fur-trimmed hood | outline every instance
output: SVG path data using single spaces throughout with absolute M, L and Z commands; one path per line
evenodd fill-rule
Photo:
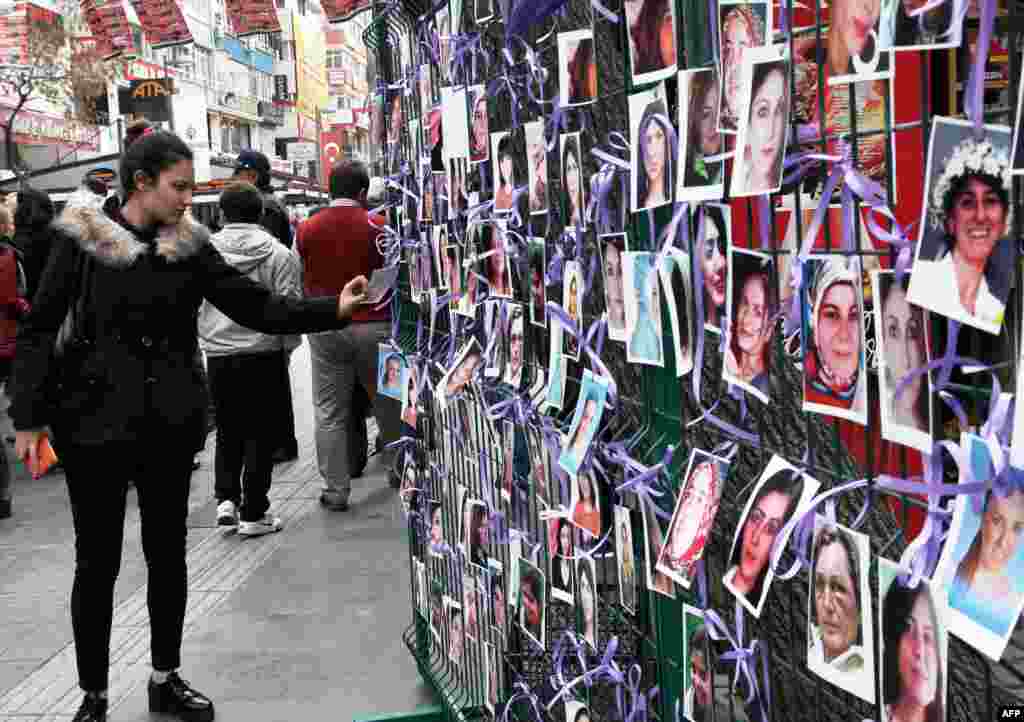
M 154 248 L 157 255 L 162 256 L 169 262 L 181 261 L 197 253 L 204 243 L 209 242 L 209 232 L 204 226 L 194 221 L 187 211 L 175 226 L 161 228 L 152 242 L 141 240 L 130 230 L 119 224 L 103 211 L 104 198 L 84 188 L 80 188 L 68 198 L 67 204 L 53 224 L 55 228 L 75 238 L 82 249 L 107 266 L 121 268 L 131 266 L 139 256 Z

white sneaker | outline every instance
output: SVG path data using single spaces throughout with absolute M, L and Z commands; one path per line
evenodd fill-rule
M 217 522 L 218 526 L 228 526 L 233 527 L 238 525 L 238 514 L 236 504 L 230 500 L 226 500 L 219 503 L 217 507 Z
M 257 521 L 239 521 L 238 534 L 242 536 L 258 536 L 280 531 L 283 526 L 282 520 L 278 517 L 273 516 L 267 512 L 263 518 Z

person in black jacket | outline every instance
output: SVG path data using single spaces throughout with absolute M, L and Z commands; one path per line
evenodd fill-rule
M 27 298 L 32 299 L 50 253 L 51 235 L 47 229 L 55 215 L 54 205 L 47 194 L 35 188 L 27 187 L 17 192 L 17 204 L 14 216 L 15 229 L 13 243 L 22 255 L 22 263 L 26 279 Z
M 18 457 L 36 463 L 38 445 L 49 425 L 65 469 L 75 531 L 76 565 L 71 604 L 79 683 L 86 696 L 73 722 L 105 721 L 114 584 L 119 571 L 128 482 L 134 480 L 140 509 L 142 545 L 148 569 L 148 595 L 153 673 L 148 688 L 150 710 L 192 721 L 213 720 L 213 703 L 177 675 L 187 594 L 186 533 L 190 472 L 196 434 L 204 434 L 203 413 L 207 401 L 192 362 L 197 346 L 196 313 L 204 298 L 239 324 L 270 334 L 308 333 L 343 328 L 365 295 L 366 277 L 355 278 L 337 297 L 298 299 L 279 297 L 229 266 L 209 242 L 208 232 L 187 214 L 194 186 L 193 153 L 178 136 L 157 130 L 134 142 L 121 159 L 120 176 L 125 202 L 108 215 L 94 197 L 71 200 L 52 227 L 53 248 L 30 312 L 18 331 L 11 410 Z M 61 361 L 54 358 L 56 336 L 77 297 L 77 286 L 83 287 L 84 313 L 78 326 L 87 343 L 65 345 Z M 92 279 L 79 282 L 83 262 Z

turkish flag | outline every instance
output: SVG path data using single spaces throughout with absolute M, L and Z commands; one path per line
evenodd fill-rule
M 325 188 L 329 187 L 329 178 L 334 165 L 342 159 L 342 151 L 343 139 L 341 129 L 333 125 L 329 130 L 321 130 L 321 154 L 322 184 Z

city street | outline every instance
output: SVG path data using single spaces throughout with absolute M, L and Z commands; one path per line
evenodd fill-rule
M 320 507 L 314 443 L 308 343 L 292 354 L 292 378 L 300 459 L 275 467 L 271 509 L 285 520 L 283 532 L 249 540 L 217 528 L 212 494 L 215 433 L 209 436 L 200 469 L 193 474 L 188 527 L 189 600 L 181 675 L 214 700 L 217 720 L 333 722 L 391 713 L 409 713 L 432 702 L 400 637 L 412 619 L 408 588 L 409 561 L 403 520 L 395 492 L 389 488 L 385 470 L 372 458 L 364 478 L 355 480 L 350 512 L 329 512 Z M 74 564 L 73 531 L 63 476 L 56 473 L 34 482 L 19 462 L 15 464 L 14 518 L 0 522 L 0 722 L 70 720 L 80 702 L 68 608 Z M 147 712 L 145 682 L 150 672 L 145 570 L 134 491 L 129 494 L 123 562 L 116 592 L 110 678 L 111 722 L 163 719 Z M 11 435 L 10 420 L 3 414 L 3 433 Z M 103 484 L 103 469 L 96 469 L 95 484 Z

